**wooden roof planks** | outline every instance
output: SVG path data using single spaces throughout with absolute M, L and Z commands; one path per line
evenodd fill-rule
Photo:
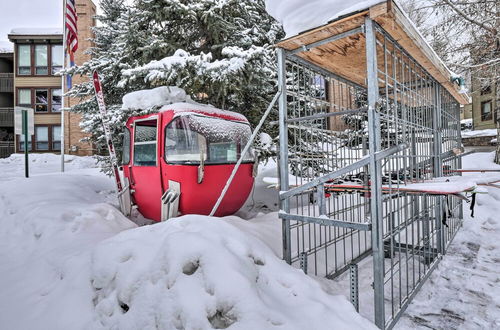
M 282 41 L 278 43 L 279 47 L 292 51 L 311 44 L 362 26 L 366 17 L 370 17 L 380 25 L 383 29 L 437 81 L 445 87 L 460 104 L 466 104 L 470 103 L 468 95 L 459 93 L 459 87 L 451 81 L 451 72 L 424 39 L 412 23 L 393 0 L 387 0 L 364 10 L 337 19 L 327 24 Z M 366 86 L 366 73 L 365 38 L 363 32 L 352 35 L 296 54 L 304 59 L 329 71 L 361 85 Z

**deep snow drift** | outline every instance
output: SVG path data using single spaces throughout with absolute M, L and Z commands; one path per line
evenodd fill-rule
M 0 293 L 0 329 L 80 329 L 93 318 L 93 305 L 92 300 L 95 294 L 90 285 L 90 261 L 92 249 L 101 241 L 135 225 L 123 217 L 116 208 L 106 203 L 111 197 L 113 182 L 100 175 L 89 175 L 84 173 L 79 175 L 71 174 L 34 176 L 28 179 L 20 178 L 0 183 Z M 8 175 L 3 169 L 5 163 L 0 166 L 3 176 Z
M 352 306 L 344 297 L 327 294 L 314 279 L 289 266 L 277 256 L 281 237 L 276 213 L 261 215 L 248 222 L 235 217 L 217 218 L 188 216 L 149 226 L 139 227 L 121 215 L 112 204 L 116 203 L 113 190 L 113 181 L 94 169 L 73 169 L 66 173 L 38 174 L 46 167 L 58 169 L 59 156 L 32 155 L 33 176 L 28 179 L 17 177 L 23 168 L 18 155 L 0 162 L 0 170 L 8 179 L 0 184 L 0 317 L 1 329 L 208 329 L 216 328 L 243 329 L 332 329 L 375 329 L 371 323 L 357 314 Z M 37 156 L 48 160 L 39 163 Z
M 106 328 L 131 329 L 153 329 L 157 327 L 171 329 L 209 329 L 213 328 L 252 329 L 327 329 L 334 325 L 339 329 L 365 329 L 373 326 L 354 312 L 352 306 L 342 297 L 329 295 L 322 291 L 318 283 L 304 275 L 302 271 L 292 268 L 275 256 L 272 251 L 258 238 L 238 228 L 237 223 L 243 221 L 235 217 L 222 219 L 199 216 L 186 216 L 160 224 L 126 231 L 100 244 L 93 254 L 92 273 L 92 284 L 96 294 L 97 326 L 101 324 Z

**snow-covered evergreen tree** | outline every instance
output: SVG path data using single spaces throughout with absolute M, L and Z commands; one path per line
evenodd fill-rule
M 114 124 L 110 124 L 116 144 L 120 145 L 120 134 L 122 130 L 122 124 L 128 115 L 120 110 L 122 96 L 129 91 L 123 88 L 117 89 L 116 87 L 121 76 L 121 72 L 124 68 L 128 68 L 137 63 L 137 52 L 129 42 L 128 36 L 133 35 L 131 20 L 134 16 L 130 9 L 126 7 L 123 0 L 102 0 L 100 4 L 103 14 L 95 17 L 102 23 L 93 29 L 95 35 L 94 42 L 95 46 L 88 51 L 92 56 L 91 60 L 78 67 L 69 68 L 66 73 L 84 75 L 90 77 L 95 69 L 100 73 L 109 115 L 107 120 Z M 69 93 L 70 96 L 80 98 L 80 102 L 70 110 L 83 114 L 81 125 L 84 130 L 90 134 L 90 140 L 101 150 L 105 150 L 104 134 L 97 104 L 91 79 L 86 83 L 75 85 Z
M 154 55 L 150 59 L 157 60 L 124 72 L 121 87 L 140 86 L 176 85 L 185 89 L 198 101 L 210 103 L 217 107 L 244 113 L 254 125 L 266 107 L 275 91 L 274 51 L 270 47 L 282 36 L 281 27 L 266 13 L 263 1 L 213 0 L 195 1 L 177 0 L 166 2 L 159 0 L 137 0 L 136 5 L 140 22 L 147 22 L 144 28 L 157 36 L 157 40 L 144 46 L 143 52 Z
M 127 117 L 137 114 L 120 110 L 123 95 L 131 91 L 165 85 L 183 87 L 193 99 L 202 103 L 208 103 L 220 108 L 243 113 L 255 126 L 276 91 L 276 76 L 274 51 L 272 45 L 284 35 L 281 26 L 265 12 L 264 0 L 202 0 L 198 1 L 182 0 L 137 0 L 128 7 L 123 0 L 102 0 L 100 4 L 103 14 L 97 17 L 101 24 L 95 28 L 95 46 L 91 51 L 92 59 L 81 66 L 67 71 L 73 74 L 91 75 L 96 68 L 101 76 L 105 98 L 118 148 L 120 144 L 120 134 Z M 85 101 L 71 109 L 83 115 L 82 127 L 92 134 L 91 139 L 99 146 L 103 146 L 103 134 L 91 82 L 73 87 L 69 95 L 81 97 Z

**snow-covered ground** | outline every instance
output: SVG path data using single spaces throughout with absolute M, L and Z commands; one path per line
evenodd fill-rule
M 307 276 L 302 271 L 289 266 L 281 260 L 281 226 L 277 217 L 276 190 L 268 189 L 262 178 L 275 176 L 276 167 L 273 162 L 261 166 L 254 193 L 237 216 L 218 218 L 199 216 L 186 216 L 163 223 L 140 227 L 117 212 L 113 181 L 98 171 L 92 158 L 66 157 L 66 174 L 59 173 L 59 155 L 31 155 L 31 178 L 24 179 L 23 156 L 17 155 L 0 160 L 0 303 L 0 329 L 210 329 L 214 328 L 251 329 L 366 329 L 375 327 L 356 313 L 345 297 L 330 294 L 345 291 L 341 283 Z M 399 323 L 396 329 L 493 329 L 500 328 L 500 217 L 500 188 L 488 187 L 488 194 L 478 195 L 475 219 L 466 210 L 464 226 L 458 233 L 447 254 L 416 297 Z M 464 169 L 500 169 L 493 161 L 493 153 L 478 153 L 465 157 Z M 372 295 L 361 292 L 361 306 L 373 303 L 364 301 Z
M 237 217 L 215 218 L 200 216 L 185 216 L 163 223 L 140 227 L 117 211 L 113 181 L 99 172 L 91 158 L 67 157 L 66 174 L 59 173 L 59 157 L 54 155 L 31 155 L 31 178 L 24 178 L 23 156 L 15 155 L 0 162 L 0 268 L 0 329 L 7 329 L 318 329 L 374 329 L 373 325 L 359 315 L 345 297 L 328 294 L 317 281 L 283 262 L 280 257 L 281 231 L 276 212 L 260 213 L 276 209 L 272 190 L 266 190 L 260 179 L 256 185 L 258 191 L 239 214 L 253 219 L 248 221 Z M 262 177 L 276 170 L 272 164 L 262 167 Z
M 409 307 L 405 315 L 396 327 L 398 329 L 416 328 L 421 329 L 500 329 L 500 193 L 500 188 L 488 187 L 488 194 L 478 194 L 474 218 L 470 218 L 470 212 L 465 208 L 464 213 L 464 226 L 458 232 L 447 253 L 436 270 L 430 277 Z M 467 169 L 500 169 L 500 166 L 493 163 L 494 153 L 477 153 L 465 157 L 463 167 Z
M 463 139 L 464 138 L 477 137 L 492 136 L 496 136 L 497 134 L 497 130 L 495 129 L 483 129 L 485 130 L 481 130 L 463 131 L 461 134 Z
M 30 176 L 50 173 L 59 172 L 61 168 L 61 157 L 58 155 L 48 153 L 46 154 L 30 154 L 28 161 L 29 172 Z M 25 176 L 25 158 L 24 154 L 14 154 L 7 158 L 0 158 L 0 187 L 2 181 L 10 181 Z M 79 175 L 86 171 L 95 174 L 97 165 L 95 159 L 92 157 L 77 157 L 70 155 L 65 155 L 65 169 L 68 173 L 73 174 L 75 170 L 79 170 Z
M 460 121 L 461 123 L 462 124 L 470 126 L 473 124 L 473 119 L 471 118 L 466 118 L 468 119 L 463 119 Z

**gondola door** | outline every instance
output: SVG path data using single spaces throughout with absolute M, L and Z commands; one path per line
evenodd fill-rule
M 160 203 L 162 193 L 160 171 L 159 148 L 158 144 L 160 131 L 158 128 L 159 116 L 151 116 L 135 120 L 133 124 L 133 141 L 132 164 L 130 168 L 131 187 L 134 191 L 133 195 L 136 203 L 139 207 L 139 212 L 145 217 L 151 219 L 160 219 L 161 207 Z

